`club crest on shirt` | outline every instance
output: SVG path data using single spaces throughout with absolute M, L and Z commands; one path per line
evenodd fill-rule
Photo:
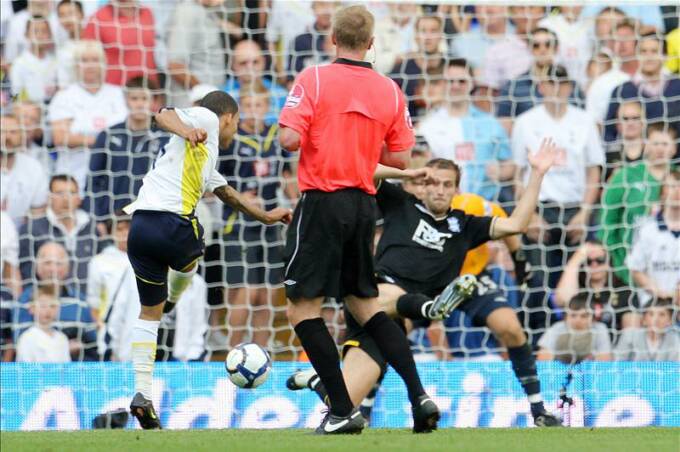
M 287 97 L 284 107 L 287 108 L 296 108 L 301 102 L 304 96 L 304 88 L 299 84 L 295 84 L 290 91 Z
M 412 240 L 422 246 L 442 252 L 443 252 L 443 247 L 447 238 L 450 238 L 454 235 L 447 233 L 442 233 L 438 231 L 424 220 L 421 219 L 413 235 Z
M 454 217 L 451 217 L 447 219 L 448 225 L 449 230 L 454 233 L 456 233 L 460 232 L 460 224 L 458 219 Z

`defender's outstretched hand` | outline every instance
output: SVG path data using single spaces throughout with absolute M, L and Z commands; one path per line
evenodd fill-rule
M 528 160 L 533 170 L 543 175 L 555 164 L 558 155 L 556 142 L 554 142 L 552 138 L 544 138 L 541 143 L 539 150 L 535 153 L 528 153 Z

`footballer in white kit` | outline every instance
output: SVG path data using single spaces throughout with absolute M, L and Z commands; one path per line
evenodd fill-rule
M 276 208 L 268 212 L 249 202 L 239 193 L 229 186 L 224 178 L 216 170 L 219 148 L 227 148 L 236 131 L 239 119 L 238 105 L 232 97 L 221 91 L 213 91 L 205 96 L 196 107 L 184 109 L 163 108 L 153 119 L 159 127 L 173 134 L 172 138 L 160 151 L 151 171 L 145 176 L 137 199 L 123 210 L 132 216 L 128 240 L 128 256 L 135 273 L 142 311 L 132 330 L 132 358 L 135 375 L 135 395 L 129 408 L 144 429 L 160 429 L 161 424 L 151 401 L 151 382 L 156 350 L 157 333 L 161 316 L 172 309 L 182 293 L 189 285 L 197 269 L 197 262 L 204 252 L 203 230 L 194 214 L 197 203 L 206 191 L 211 191 L 226 204 L 249 215 L 266 224 L 278 222 L 288 223 L 292 217 L 289 209 Z

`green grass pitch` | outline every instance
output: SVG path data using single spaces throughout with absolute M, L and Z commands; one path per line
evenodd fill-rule
M 531 451 L 554 452 L 569 451 L 588 452 L 593 451 L 680 452 L 680 428 L 628 428 L 616 429 L 558 428 L 554 429 L 444 429 L 428 435 L 414 435 L 407 430 L 369 429 L 359 436 L 315 436 L 308 430 L 183 430 L 151 431 L 113 430 L 66 432 L 0 432 L 0 448 L 1 452 L 84 451 L 90 452 L 137 451 L 171 452 L 264 451 L 322 451 L 326 452 L 413 451 L 482 451 L 525 452 Z

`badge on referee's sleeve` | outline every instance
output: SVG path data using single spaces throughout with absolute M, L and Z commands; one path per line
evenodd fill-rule
M 295 108 L 299 106 L 304 96 L 304 90 L 303 86 L 299 84 L 295 84 L 290 91 L 287 97 L 284 107 L 287 108 Z
M 404 110 L 405 122 L 409 129 L 413 129 L 413 125 L 412 121 L 408 108 L 405 108 Z

